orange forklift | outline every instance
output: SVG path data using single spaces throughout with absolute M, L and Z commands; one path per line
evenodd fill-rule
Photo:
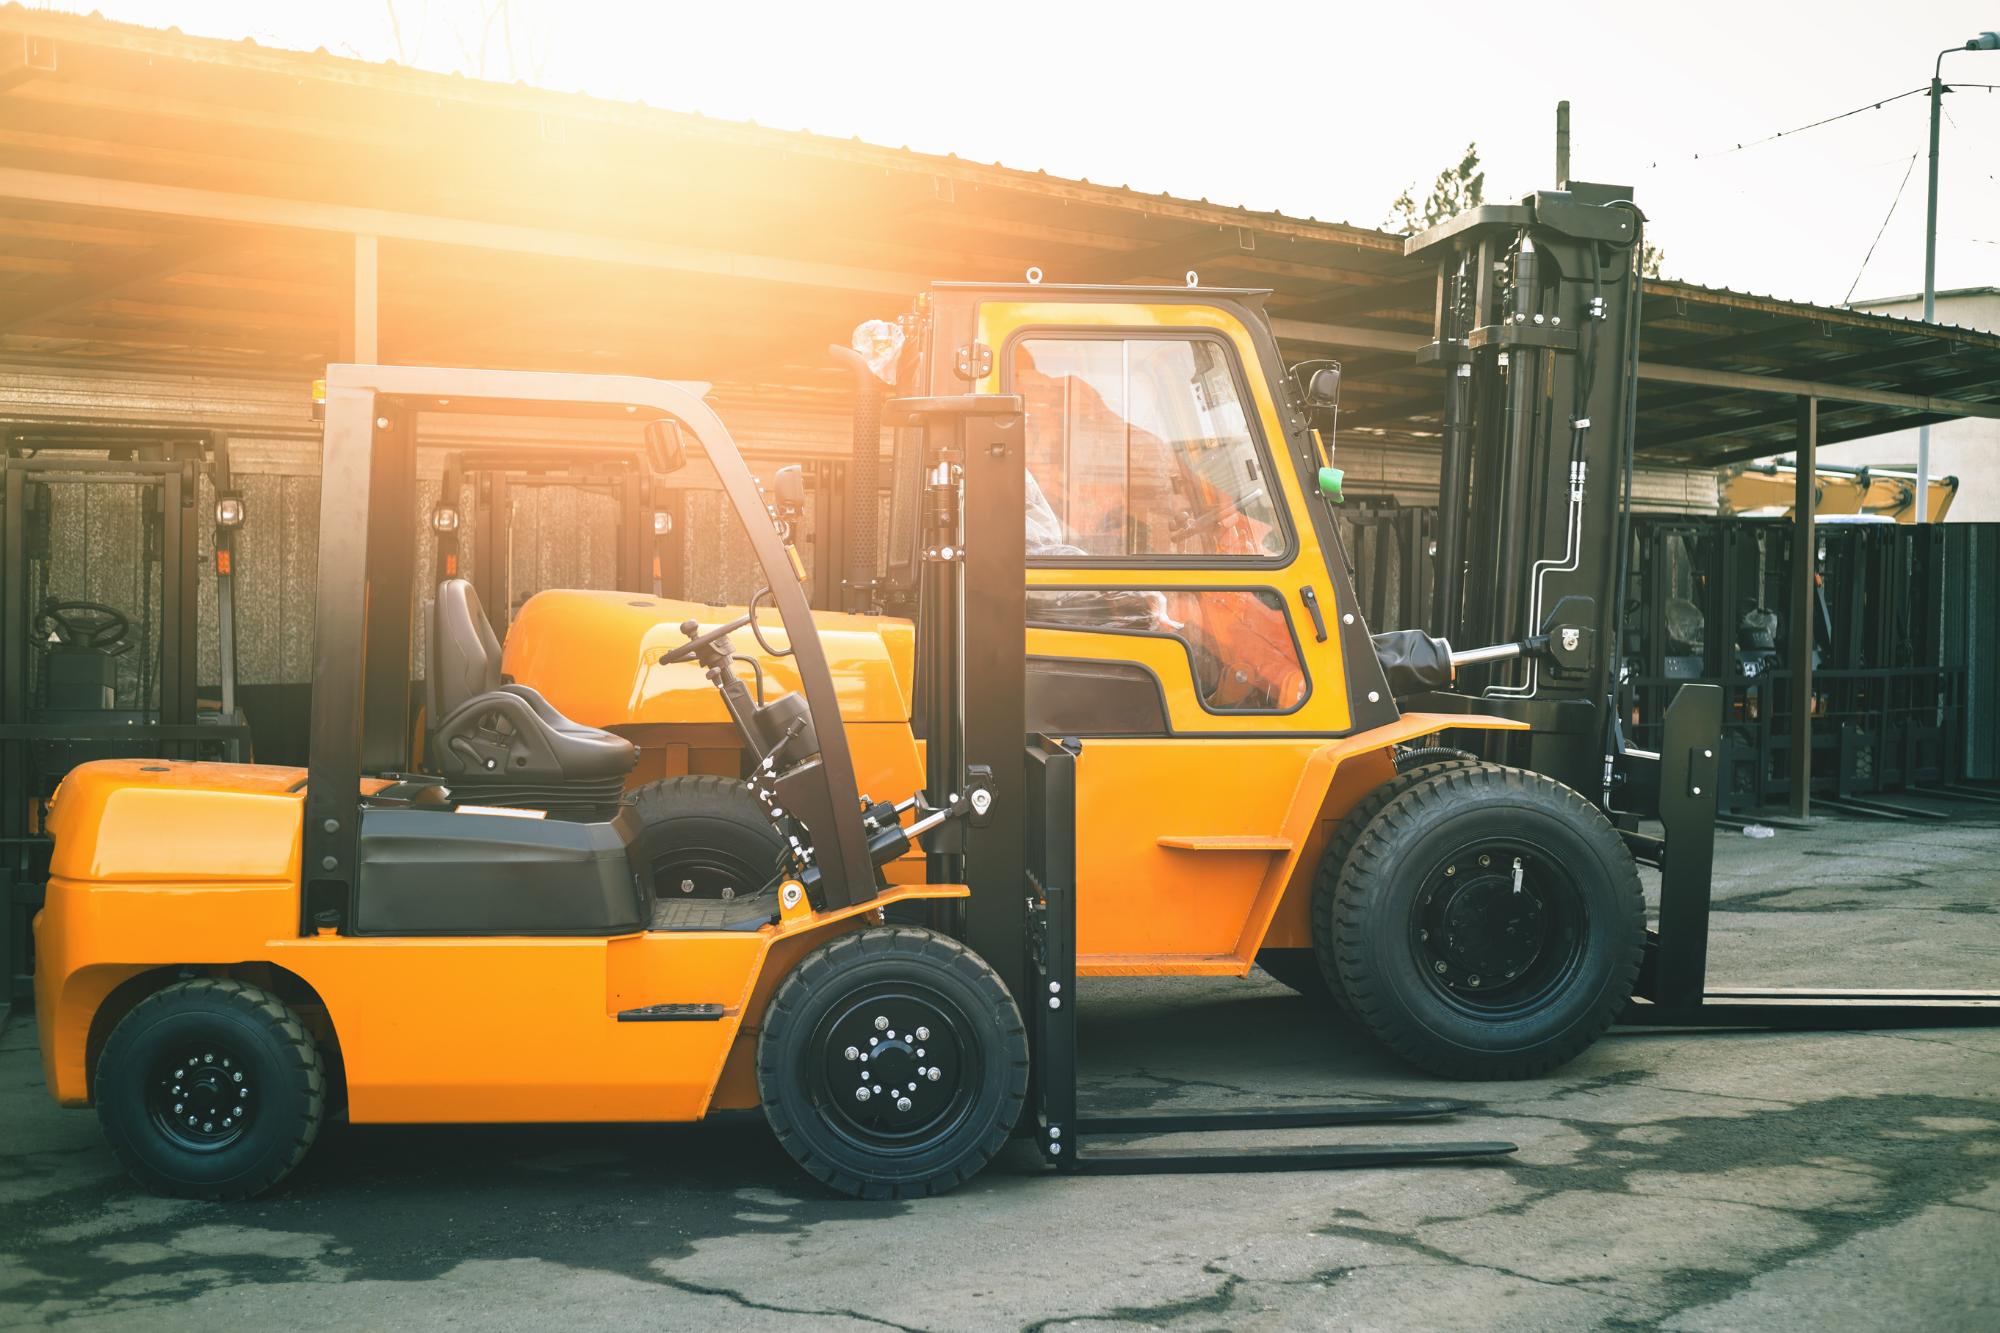
M 75 768 L 53 798 L 47 902 L 36 920 L 36 1005 L 46 1082 L 63 1105 L 95 1105 L 112 1148 L 139 1181 L 161 1193 L 240 1198 L 275 1185 L 305 1156 L 332 1104 L 355 1123 L 696 1121 L 717 1110 L 759 1107 L 803 1168 L 838 1191 L 901 1198 L 946 1190 L 979 1170 L 1017 1126 L 1036 1070 L 1038 1136 L 1049 1162 L 1074 1171 L 1280 1169 L 1489 1157 L 1502 1144 L 1328 1145 L 1256 1154 L 1081 1152 L 1086 1133 L 1353 1123 L 1449 1114 L 1452 1102 L 1362 1103 L 1233 1116 L 1092 1121 L 1074 1109 L 1074 973 L 1062 771 L 1075 757 L 1052 740 L 1026 745 L 1020 635 L 949 609 L 1023 598 L 1019 400 L 986 394 L 905 402 L 940 461 L 933 513 L 977 546 L 927 564 L 927 595 L 942 609 L 922 650 L 933 783 L 896 807 L 860 800 L 826 655 L 784 541 L 723 423 L 683 386 L 637 378 L 340 365 L 328 370 L 311 751 L 307 768 L 109 759 Z M 695 633 L 672 653 L 704 664 L 756 757 L 754 790 L 788 834 L 784 868 L 756 893 L 691 899 L 658 896 L 631 856 L 638 824 L 630 804 L 591 805 L 637 758 L 623 738 L 568 720 L 531 687 L 499 679 L 491 629 L 463 580 L 440 585 L 431 645 L 435 693 L 423 773 L 411 745 L 414 460 L 421 417 L 463 411 L 672 420 L 700 446 L 747 530 L 778 622 L 799 687 L 758 703 L 734 671 L 733 628 Z M 501 789 L 574 792 L 566 810 L 480 796 Z M 891 886 L 878 871 L 922 843 L 926 873 Z M 490 758 L 461 781 L 436 775 L 443 752 Z M 889 909 L 930 903 L 934 925 L 889 924 Z

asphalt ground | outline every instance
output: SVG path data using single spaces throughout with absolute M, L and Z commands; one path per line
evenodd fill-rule
M 1468 1097 L 1483 1106 L 1452 1124 L 1275 1133 L 1259 1141 L 1506 1137 L 1521 1149 L 1502 1163 L 1306 1174 L 1057 1179 L 1019 1144 L 954 1195 L 910 1204 L 858 1203 L 829 1196 L 798 1172 L 757 1119 L 692 1127 L 329 1128 L 293 1180 L 268 1199 L 223 1206 L 155 1199 L 124 1179 L 89 1113 L 57 1110 L 42 1088 L 31 1019 L 18 1017 L 0 1038 L 0 1323 L 146 1330 L 640 1326 L 668 1328 L 1344 1328 L 1979 1329 L 2000 1324 L 2000 1028 L 1872 1032 L 1615 1034 L 1551 1077 L 1519 1084 L 1455 1085 L 1421 1076 L 1258 972 L 1250 979 L 1086 982 L 1081 1008 L 1091 1100 L 1109 1108 L 1184 1108 L 1417 1095 Z M 1721 984 L 2000 987 L 2000 805 L 1950 804 L 1946 823 L 1842 821 L 1760 842 L 1719 831 L 1711 979 Z

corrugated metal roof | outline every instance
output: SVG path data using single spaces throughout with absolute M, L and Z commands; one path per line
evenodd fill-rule
M 929 279 L 1004 280 L 1038 264 L 1050 281 L 1176 281 L 1190 268 L 1214 285 L 1270 287 L 1271 314 L 1348 357 L 1346 425 L 1391 443 L 1433 433 L 1437 383 L 1401 350 L 1429 329 L 1428 274 L 1402 257 L 1402 237 L 1352 226 L 628 103 L 150 28 L 0 5 L 0 75 L 9 111 L 0 146 L 0 360 L 37 365 L 304 378 L 340 346 L 352 230 L 380 233 L 383 358 L 637 371 L 838 392 L 822 347 Z M 2000 397 L 2000 335 L 1678 281 L 1648 280 L 1642 353 L 1649 361 L 1930 394 Z M 1649 383 L 1642 392 L 1641 447 L 1661 458 L 1711 459 L 1790 448 L 1790 418 L 1757 393 Z M 1829 439 L 1911 424 L 1910 411 L 1843 404 L 1828 419 Z

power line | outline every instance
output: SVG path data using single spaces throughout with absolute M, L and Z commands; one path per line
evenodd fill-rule
M 1768 135 L 1760 139 L 1737 143 L 1730 147 L 1709 152 L 1692 154 L 1688 160 L 1696 161 L 1730 155 L 1780 139 L 1796 135 L 1883 107 L 1911 96 L 1928 93 L 1928 84 L 1870 102 L 1838 114 Z M 1649 169 L 1657 169 L 1660 164 L 1657 159 L 1650 164 Z
M 1914 172 L 1914 167 L 1921 153 L 1913 153 L 1910 157 L 1908 166 L 1883 222 L 1869 248 L 1842 303 L 1849 304 L 1886 229 Z

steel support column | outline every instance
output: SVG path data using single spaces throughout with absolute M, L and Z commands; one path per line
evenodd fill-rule
M 1790 756 L 1791 814 L 1801 818 L 1809 816 L 1812 757 L 1813 660 L 1816 586 L 1815 459 L 1817 442 L 1818 400 L 1810 395 L 1798 399 L 1796 482 L 1794 512 L 1792 590 L 1788 662 L 1791 680 L 1791 747 Z

